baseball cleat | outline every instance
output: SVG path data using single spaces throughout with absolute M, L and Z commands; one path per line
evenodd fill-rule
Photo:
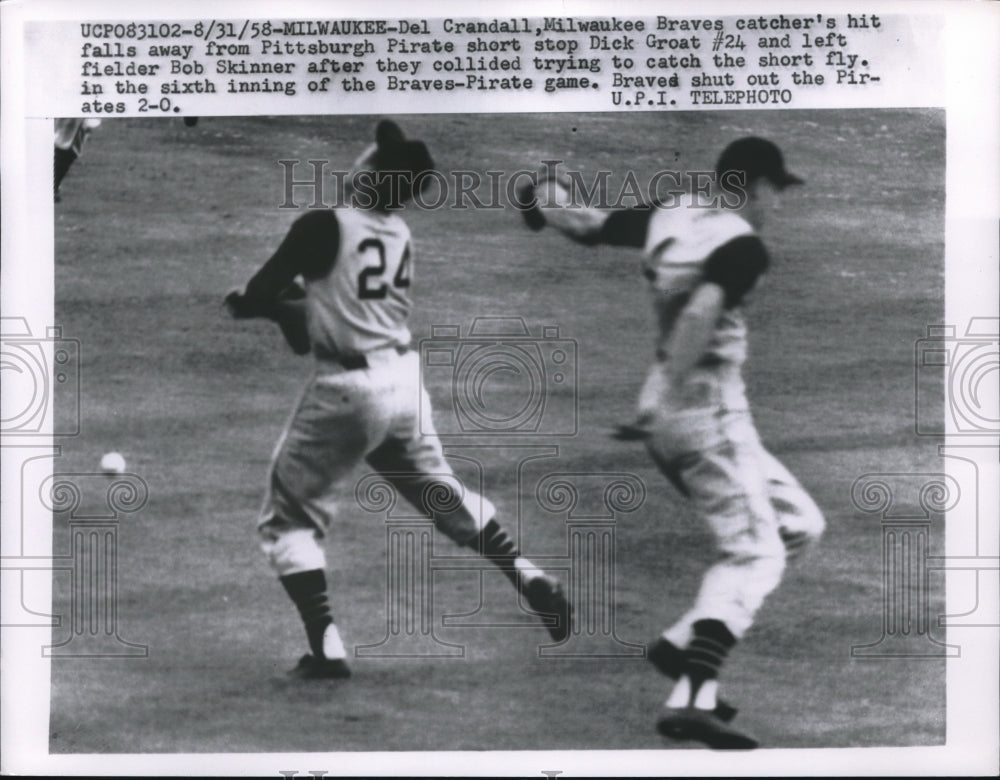
M 651 436 L 651 431 L 636 424 L 620 424 L 611 433 L 612 438 L 619 441 L 639 441 L 647 439 Z
M 611 434 L 614 439 L 621 441 L 638 441 L 648 439 L 652 434 L 652 428 L 655 421 L 654 413 L 644 412 L 639 414 L 636 418 L 628 423 L 620 424 L 613 430 Z
M 665 707 L 657 723 L 657 730 L 663 736 L 677 740 L 693 740 L 701 742 L 713 749 L 726 750 L 749 750 L 757 747 L 759 743 L 756 739 L 730 726 L 710 711 L 688 706 L 680 708 Z
M 522 584 L 521 591 L 532 610 L 546 617 L 554 615 L 558 621 L 553 624 L 546 623 L 546 627 L 555 642 L 563 642 L 568 638 L 570 631 L 571 607 L 560 583 L 554 578 L 548 575 L 540 575 Z
M 678 647 L 661 636 L 646 646 L 646 658 L 663 674 L 673 680 L 677 680 L 683 671 L 684 653 Z M 713 714 L 727 724 L 734 719 L 738 710 L 720 698 Z
M 336 659 L 318 658 L 311 654 L 306 654 L 299 661 L 296 667 L 290 671 L 290 675 L 302 679 L 343 679 L 351 676 L 351 672 L 344 659 Z

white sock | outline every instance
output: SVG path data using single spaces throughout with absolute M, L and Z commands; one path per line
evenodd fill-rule
M 345 659 L 347 655 L 336 624 L 332 623 L 326 627 L 323 637 L 323 653 L 326 658 L 331 660 L 340 659 Z
M 705 680 L 701 685 L 693 702 L 693 706 L 698 709 L 709 710 L 714 710 L 717 705 L 717 700 L 718 680 L 710 679 L 712 680 Z
M 693 635 L 692 629 L 690 620 L 685 622 L 677 623 L 662 632 L 661 636 L 678 648 L 684 649 L 690 641 Z
M 690 701 L 691 687 L 690 680 L 687 675 L 683 675 L 677 682 L 665 703 L 665 707 L 675 708 L 679 708 L 688 706 Z
M 515 568 L 522 578 L 525 583 L 529 582 L 534 579 L 545 574 L 545 572 L 537 567 L 529 560 L 520 555 L 515 559 L 514 564 Z
M 692 703 L 691 698 L 691 681 L 687 675 L 683 675 L 678 681 L 665 703 L 665 707 L 676 708 L 691 706 L 696 708 L 710 711 L 715 709 L 717 705 L 718 680 L 707 680 L 703 681 L 696 694 Z

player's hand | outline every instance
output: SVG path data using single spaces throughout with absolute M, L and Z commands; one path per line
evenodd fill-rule
M 311 350 L 311 341 L 308 331 L 308 316 L 305 303 L 306 291 L 301 285 L 294 281 L 278 294 L 270 318 L 279 325 L 286 342 L 297 355 L 307 355 Z
M 293 282 L 277 298 L 262 309 L 260 303 L 249 301 L 240 289 L 234 289 L 227 294 L 224 300 L 224 305 L 231 316 L 236 319 L 245 319 L 257 317 L 265 317 L 275 322 L 279 327 L 286 342 L 296 354 L 303 355 L 311 352 L 311 342 L 308 332 L 308 318 L 304 300 L 306 294 L 302 287 Z
M 308 318 L 304 300 L 300 299 L 279 299 L 275 304 L 271 319 L 278 324 L 286 342 L 297 355 L 305 355 L 311 351 L 311 341 L 308 330 Z
M 277 298 L 278 301 L 292 301 L 303 300 L 306 296 L 306 292 L 304 288 L 296 282 L 293 282 L 280 293 Z
M 235 319 L 244 319 L 256 316 L 248 305 L 241 289 L 235 288 L 226 295 L 224 301 L 224 305 L 229 315 Z

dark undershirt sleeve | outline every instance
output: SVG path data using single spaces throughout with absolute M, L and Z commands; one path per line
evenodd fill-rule
M 725 292 L 725 308 L 732 308 L 740 304 L 745 296 L 753 287 L 768 265 L 768 256 L 764 245 L 757 236 L 743 236 L 734 239 L 719 247 L 710 255 L 705 264 L 704 279 L 720 286 Z
M 293 223 L 288 233 L 276 251 L 247 284 L 244 299 L 251 306 L 263 311 L 289 287 L 297 276 L 301 275 L 307 279 L 316 279 L 325 276 L 333 267 L 339 248 L 339 227 L 336 215 L 332 210 L 309 211 Z
M 619 246 L 638 248 L 644 247 L 649 223 L 655 209 L 648 204 L 634 207 L 613 211 L 605 221 L 593 242 Z

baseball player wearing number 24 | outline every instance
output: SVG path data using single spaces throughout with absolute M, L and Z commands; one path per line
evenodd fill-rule
M 293 672 L 304 679 L 349 677 L 347 654 L 329 605 L 323 537 L 335 531 L 332 500 L 348 491 L 347 480 L 362 458 L 395 487 L 399 494 L 432 519 L 439 531 L 495 563 L 513 583 L 532 611 L 545 615 L 551 637 L 559 643 L 569 636 L 570 607 L 559 583 L 520 554 L 516 544 L 495 519 L 491 501 L 458 484 L 434 431 L 428 429 L 432 407 L 420 379 L 418 355 L 410 349 L 409 317 L 413 259 L 409 228 L 397 212 L 435 165 L 423 141 L 407 140 L 396 123 L 386 120 L 376 127 L 376 143 L 368 147 L 353 165 L 349 206 L 309 212 L 297 220 L 276 252 L 240 291 L 231 292 L 224 303 L 235 318 L 264 317 L 275 320 L 296 353 L 312 352 L 316 368 L 278 443 L 271 462 L 269 486 L 258 525 L 263 551 L 301 615 L 310 649 Z M 304 278 L 304 290 L 294 280 Z
M 717 696 L 718 677 L 724 658 L 750 626 L 760 605 L 779 583 L 787 560 L 820 536 L 825 524 L 819 508 L 786 468 L 763 447 L 751 417 L 741 373 L 747 347 L 742 303 L 768 265 L 768 255 L 757 233 L 776 204 L 777 192 L 803 181 L 787 172 L 780 150 L 770 141 L 751 137 L 732 142 L 716 163 L 718 205 L 709 209 L 689 195 L 672 204 L 655 203 L 607 212 L 574 205 L 566 184 L 552 178 L 520 194 L 526 223 L 536 231 L 548 224 L 579 243 L 633 247 L 643 250 L 643 270 L 650 284 L 659 330 L 655 360 L 640 394 L 637 420 L 619 429 L 616 438 L 642 440 L 661 471 L 686 497 L 711 530 L 721 557 L 705 574 L 694 605 L 648 647 L 646 656 L 663 673 L 676 681 L 657 723 L 660 733 L 671 738 L 699 740 L 714 748 L 755 748 L 757 740 L 729 724 L 737 711 Z M 544 196 L 546 209 L 540 208 L 538 195 Z

